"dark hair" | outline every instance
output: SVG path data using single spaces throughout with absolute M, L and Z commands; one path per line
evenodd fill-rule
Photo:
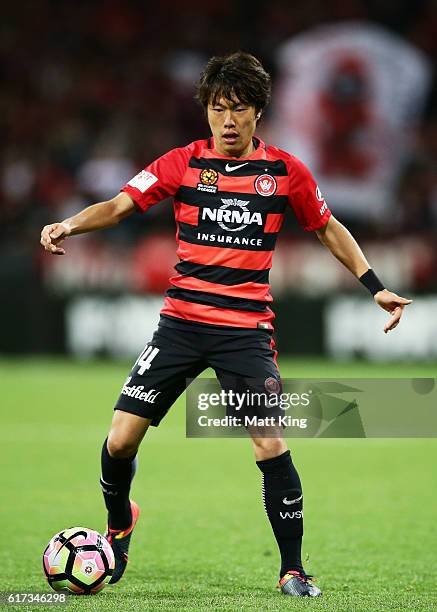
M 200 77 L 197 87 L 196 98 L 206 110 L 209 103 L 216 104 L 222 97 L 228 100 L 233 100 L 237 99 L 243 103 L 254 106 L 256 111 L 261 111 L 269 104 L 271 92 L 271 79 L 259 60 L 249 53 L 239 51 L 222 57 L 216 56 L 211 58 L 206 65 Z

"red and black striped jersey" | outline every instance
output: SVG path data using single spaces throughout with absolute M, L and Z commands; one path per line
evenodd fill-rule
M 170 195 L 174 198 L 177 251 L 180 262 L 175 266 L 176 274 L 169 279 L 170 287 L 167 291 L 161 317 L 175 321 L 184 320 L 217 329 L 237 330 L 243 328 L 273 329 L 272 322 L 274 315 L 269 305 L 272 301 L 269 283 L 269 272 L 276 241 L 287 208 L 291 208 L 305 230 L 317 230 L 326 224 L 331 213 L 312 175 L 303 163 L 295 157 L 258 139 L 254 139 L 255 149 L 251 155 L 243 158 L 226 157 L 217 153 L 211 138 L 194 142 L 185 147 L 173 149 L 149 165 L 122 188 L 144 212 Z

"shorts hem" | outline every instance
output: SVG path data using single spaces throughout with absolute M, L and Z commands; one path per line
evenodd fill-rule
M 134 410 L 136 409 L 132 407 L 122 406 L 116 404 L 113 411 L 118 410 L 132 414 L 147 419 L 151 419 L 150 425 L 154 427 L 158 427 L 165 415 L 159 417 L 145 414 L 139 410 Z

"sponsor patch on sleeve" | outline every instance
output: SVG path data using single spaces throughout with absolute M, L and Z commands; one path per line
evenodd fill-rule
M 129 185 L 137 189 L 142 193 L 143 193 L 153 185 L 158 179 L 155 175 L 147 171 L 143 170 L 140 172 L 127 183 Z

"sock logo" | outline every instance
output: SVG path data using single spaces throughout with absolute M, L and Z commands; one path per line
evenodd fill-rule
M 109 489 L 105 488 L 105 486 L 114 486 L 104 481 L 102 477 L 100 480 L 101 489 L 105 494 L 110 495 L 114 495 L 114 496 L 118 495 L 118 491 L 117 490 L 113 491 Z
M 302 494 L 301 496 L 296 499 L 292 500 L 288 500 L 286 496 L 282 501 L 284 503 L 282 504 L 289 505 L 295 504 L 302 500 L 303 496 Z
M 286 518 L 292 519 L 294 518 L 299 519 L 303 518 L 303 511 L 301 510 L 293 512 L 279 512 L 281 519 L 288 519 Z
M 101 489 L 105 494 L 110 495 L 114 495 L 114 496 L 118 495 L 118 492 L 116 491 L 112 491 L 105 489 L 103 485 L 101 485 Z

